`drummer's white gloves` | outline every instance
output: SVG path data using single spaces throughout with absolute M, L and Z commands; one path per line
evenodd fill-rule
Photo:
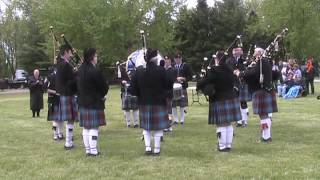
M 123 84 L 125 85 L 127 82 L 128 81 L 123 80 L 122 83 Z

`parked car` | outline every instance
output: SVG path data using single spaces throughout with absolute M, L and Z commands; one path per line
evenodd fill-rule
M 28 79 L 28 74 L 25 70 L 21 69 L 16 69 L 15 76 L 15 78 L 12 78 L 8 80 L 8 82 L 9 88 L 13 88 L 15 89 L 19 88 L 23 88 L 27 87 Z

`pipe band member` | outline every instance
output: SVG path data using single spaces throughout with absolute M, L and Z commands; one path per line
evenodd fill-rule
M 271 138 L 272 114 L 274 112 L 278 112 L 275 89 L 273 89 L 272 82 L 272 65 L 266 57 L 265 59 L 262 55 L 264 54 L 264 49 L 257 47 L 255 50 L 254 56 L 257 62 L 254 67 L 246 70 L 247 71 L 241 72 L 236 70 L 234 73 L 238 76 L 242 77 L 249 85 L 253 92 L 252 99 L 253 113 L 258 114 L 260 118 L 261 130 L 261 140 L 264 142 L 269 142 L 273 139 Z
M 105 97 L 108 91 L 109 87 L 106 80 L 97 65 L 98 58 L 97 53 L 95 48 L 89 48 L 84 50 L 84 63 L 80 67 L 78 74 L 77 85 L 78 91 L 79 115 L 80 127 L 83 127 L 83 142 L 85 147 L 85 151 L 86 155 L 91 156 L 96 156 L 100 154 L 97 148 L 98 137 L 99 133 L 99 127 L 106 125 L 105 115 L 104 111 L 105 107 Z
M 209 94 L 209 113 L 208 124 L 215 124 L 217 127 L 216 132 L 218 140 L 218 151 L 223 152 L 231 151 L 234 133 L 234 129 L 231 123 L 238 121 L 241 117 L 238 98 L 234 89 L 234 82 L 235 80 L 232 68 L 226 64 L 226 58 L 223 51 L 218 51 L 215 60 L 216 65 L 208 72 L 204 80 L 200 81 L 197 85 L 197 89 L 203 90 L 206 86 L 210 85 L 212 88 L 214 85 L 215 93 Z
M 179 124 L 178 108 L 179 106 L 180 110 L 180 123 L 183 125 L 185 121 L 185 115 L 187 111 L 186 108 L 188 105 L 188 93 L 187 95 L 188 82 L 192 77 L 191 71 L 189 67 L 183 60 L 181 53 L 177 53 L 174 58 L 175 63 L 174 67 L 175 75 L 175 82 L 178 83 L 182 84 L 182 95 L 180 99 L 173 99 L 172 104 L 172 111 L 174 120 L 174 124 Z
M 148 49 L 146 55 L 146 68 L 138 67 L 135 74 L 133 75 L 131 84 L 133 91 L 133 95 L 136 95 L 138 98 L 139 106 L 139 110 L 140 126 L 143 130 L 144 139 L 145 145 L 145 153 L 148 155 L 154 154 L 155 155 L 160 155 L 160 141 L 163 134 L 163 130 L 169 127 L 169 123 L 167 109 L 167 103 L 166 101 L 168 94 L 167 92 L 173 88 L 173 83 L 167 75 L 165 68 L 157 65 L 158 59 L 156 50 Z M 151 131 L 154 131 L 154 148 L 152 154 L 151 141 Z
M 70 150 L 74 147 L 73 144 L 73 138 L 74 122 L 78 120 L 77 118 L 78 112 L 78 106 L 76 100 L 76 91 L 77 93 L 76 84 L 76 74 L 73 70 L 73 68 L 69 61 L 73 56 L 72 50 L 70 46 L 65 44 L 60 47 L 60 54 L 58 58 L 57 68 L 56 81 L 56 93 L 60 96 L 59 101 L 59 116 L 58 120 L 61 125 L 65 121 L 67 122 L 66 127 L 65 145 L 64 146 L 66 150 Z

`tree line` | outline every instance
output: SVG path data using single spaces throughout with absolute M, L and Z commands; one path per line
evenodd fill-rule
M 312 56 L 317 60 L 320 56 L 318 48 L 320 44 L 320 6 L 318 0 L 226 0 L 216 1 L 213 7 L 208 6 L 206 0 L 199 0 L 195 8 L 188 9 L 184 0 L 71 0 L 4 0 L 5 8 L 1 13 L 0 26 L 0 77 L 10 76 L 14 69 L 23 68 L 30 72 L 35 68 L 42 67 L 47 67 L 53 63 L 53 40 L 48 27 L 52 26 L 58 38 L 62 33 L 80 53 L 85 48 L 90 46 L 98 48 L 100 62 L 107 66 L 112 66 L 117 60 L 125 60 L 129 53 L 142 47 L 139 30 L 144 30 L 147 35 L 147 46 L 158 49 L 164 55 L 172 55 L 179 50 L 187 62 L 191 64 L 194 72 L 198 72 L 204 57 L 211 57 L 217 50 L 226 48 L 237 35 L 242 35 L 245 52 L 249 49 L 250 44 L 261 43 L 268 45 L 279 31 L 286 27 L 290 30 L 283 43 L 285 50 L 285 55 L 281 56 L 282 59 L 294 57 L 303 62 L 307 56 Z

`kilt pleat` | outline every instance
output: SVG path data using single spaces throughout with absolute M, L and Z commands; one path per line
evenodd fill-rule
M 265 114 L 269 113 L 278 112 L 278 109 L 276 99 L 276 95 L 274 91 L 269 92 L 265 90 L 259 90 L 255 92 L 254 92 L 252 97 L 253 113 L 256 114 Z
M 139 108 L 138 105 L 138 100 L 137 96 L 127 95 L 128 96 L 123 95 L 122 98 L 122 110 L 137 110 Z
M 51 103 L 49 103 L 48 106 L 48 113 L 47 120 L 50 121 L 57 121 L 59 118 L 59 107 L 58 105 L 54 105 Z
M 59 116 L 58 121 L 78 121 L 78 107 L 76 99 L 76 97 L 72 96 L 60 96 L 59 109 Z
M 239 100 L 240 102 L 247 101 L 251 101 L 252 99 L 252 95 L 249 91 L 249 89 L 248 84 L 242 83 L 241 82 L 239 89 Z
M 188 105 L 188 94 L 186 89 L 181 90 L 183 91 L 183 97 L 177 100 L 172 100 L 172 107 L 178 107 L 176 106 L 183 107 L 187 107 Z
M 140 104 L 139 109 L 140 127 L 146 130 L 162 130 L 168 128 L 169 128 L 169 124 L 168 117 L 167 108 L 166 106 L 156 105 L 141 105 Z
M 103 109 L 94 109 L 80 108 L 79 111 L 79 123 L 80 127 L 83 127 L 87 129 L 92 129 L 97 128 L 101 126 L 105 126 L 106 125 L 105 114 Z
M 228 123 L 240 120 L 241 119 L 241 115 L 239 105 L 239 99 L 237 98 L 233 98 L 235 99 L 231 99 L 222 101 L 211 102 L 209 105 L 209 113 L 208 124 L 213 124 L 220 125 L 226 123 Z

